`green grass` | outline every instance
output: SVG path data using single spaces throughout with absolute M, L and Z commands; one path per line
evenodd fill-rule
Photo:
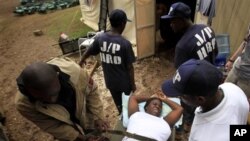
M 59 37 L 60 33 L 64 32 L 66 34 L 72 39 L 80 37 L 87 35 L 88 31 L 93 31 L 93 29 L 92 29 L 80 21 L 81 16 L 82 17 L 79 5 L 75 7 L 66 9 L 52 13 L 51 17 L 51 21 L 46 30 L 48 35 L 57 40 Z

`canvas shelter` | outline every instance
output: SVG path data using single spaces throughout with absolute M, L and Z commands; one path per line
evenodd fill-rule
M 105 0 L 109 2 L 108 3 L 108 11 L 112 11 L 114 9 L 121 9 L 125 11 L 128 18 L 133 21 L 127 24 L 125 29 L 122 35 L 129 40 L 134 46 L 134 50 L 136 55 L 138 59 L 143 58 L 154 55 L 155 51 L 156 39 L 156 0 Z M 169 4 L 169 8 L 171 3 L 180 1 L 185 3 L 191 7 L 192 13 L 192 19 L 195 23 L 210 24 L 212 23 L 212 20 L 215 15 L 215 11 L 218 7 L 215 8 L 215 1 L 217 0 L 168 0 Z M 96 31 L 98 31 L 98 25 L 100 17 L 100 9 L 102 9 L 102 3 L 104 0 L 80 0 L 80 6 L 82 14 L 81 21 L 92 28 Z M 107 28 L 111 27 L 107 21 Z M 221 31 L 215 26 L 216 31 Z M 216 4 L 221 4 L 221 2 L 216 2 Z M 214 25 L 217 23 L 215 19 Z M 222 33 L 226 33 L 225 29 Z M 222 1 L 228 1 L 226 0 L 219 0 Z M 232 1 L 234 0 L 227 0 Z

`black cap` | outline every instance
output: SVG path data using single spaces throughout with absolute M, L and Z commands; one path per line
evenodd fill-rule
M 117 27 L 123 23 L 129 21 L 127 22 L 131 22 L 131 20 L 127 19 L 127 15 L 126 14 L 123 10 L 119 9 L 116 9 L 112 11 L 109 16 L 109 19 L 112 27 Z
M 162 19 L 166 19 L 177 18 L 190 18 L 191 16 L 191 10 L 189 6 L 181 2 L 177 2 L 177 3 L 172 4 L 169 11 L 168 15 L 161 16 Z

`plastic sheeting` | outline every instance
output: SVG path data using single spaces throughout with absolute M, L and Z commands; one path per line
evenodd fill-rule
M 90 27 L 96 31 L 98 30 L 98 24 L 100 9 L 100 0 L 80 0 L 80 7 L 82 14 L 82 16 L 81 21 L 83 22 Z
M 200 2 L 199 9 L 198 9 L 202 14 L 211 18 L 215 16 L 215 0 L 200 0 Z

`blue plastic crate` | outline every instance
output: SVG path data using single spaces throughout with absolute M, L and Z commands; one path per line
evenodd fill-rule
M 215 61 L 215 66 L 225 66 L 227 59 L 227 54 L 218 54 Z
M 230 53 L 230 48 L 229 35 L 227 34 L 219 34 L 217 35 L 216 36 L 216 40 L 218 47 L 218 54 L 215 61 L 215 65 L 218 66 L 224 66 L 226 63 L 228 57 Z

